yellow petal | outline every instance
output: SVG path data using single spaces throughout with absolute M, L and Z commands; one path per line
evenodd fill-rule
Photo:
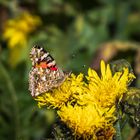
M 106 75 L 107 75 L 107 79 L 113 78 L 112 77 L 112 72 L 111 71 L 110 66 L 111 65 L 107 64 Z
M 106 75 L 106 68 L 105 63 L 102 59 L 101 61 L 101 74 L 103 81 L 105 79 Z
M 13 37 L 9 39 L 9 47 L 12 48 L 18 45 L 23 46 L 26 44 L 26 39 L 25 35 L 20 32 L 16 32 Z
M 6 32 L 3 33 L 3 38 L 6 39 L 13 37 L 16 31 L 14 28 L 6 28 L 8 29 L 4 31 Z

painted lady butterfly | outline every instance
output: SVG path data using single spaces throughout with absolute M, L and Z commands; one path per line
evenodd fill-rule
M 52 56 L 46 51 L 42 48 L 38 46 L 34 46 L 31 50 L 30 54 L 30 58 L 32 62 L 32 68 L 29 74 L 29 90 L 31 91 L 31 95 L 34 97 L 35 97 L 52 89 L 53 88 L 60 86 L 70 74 L 71 73 L 66 73 L 61 70 L 61 69 L 57 67 L 56 63 Z

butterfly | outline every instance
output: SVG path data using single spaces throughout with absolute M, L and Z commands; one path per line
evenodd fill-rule
M 51 90 L 61 85 L 66 79 L 70 74 L 70 73 L 63 72 L 56 64 L 55 60 L 53 58 L 45 49 L 37 45 L 33 47 L 30 52 L 30 58 L 32 62 L 32 67 L 29 73 L 29 89 L 31 93 L 32 96 L 35 97 L 41 94 Z

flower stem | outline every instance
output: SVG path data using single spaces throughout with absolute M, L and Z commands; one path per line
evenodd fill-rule
M 120 125 L 120 121 L 117 122 L 115 128 L 116 126 L 116 135 L 115 139 L 118 140 L 122 140 L 121 129 Z

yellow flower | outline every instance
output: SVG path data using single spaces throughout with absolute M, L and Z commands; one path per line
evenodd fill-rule
M 13 48 L 17 46 L 26 46 L 27 44 L 28 35 L 33 31 L 35 30 L 38 25 L 40 25 L 41 21 L 40 21 L 39 17 L 31 15 L 27 12 L 24 13 L 18 17 L 14 18 L 16 19 L 11 19 L 7 21 L 6 26 L 4 28 L 3 38 L 8 41 L 8 46 L 9 48 Z
M 88 77 L 87 75 L 89 90 L 89 94 L 91 94 L 87 96 L 89 96 L 91 101 L 95 101 L 99 103 L 97 104 L 100 105 L 103 107 L 110 107 L 114 105 L 115 105 L 116 102 L 121 100 L 124 94 L 125 93 L 126 93 L 128 89 L 127 89 L 129 81 L 135 78 L 135 76 L 131 73 L 128 72 L 130 71 L 126 68 L 124 68 L 123 72 L 116 72 L 113 76 L 109 65 L 108 63 L 107 67 L 104 62 L 105 61 L 101 61 L 101 77 L 99 77 L 95 70 L 89 69 L 88 72 Z
M 76 137 L 82 137 L 85 139 L 93 139 L 95 140 L 99 138 L 100 137 L 102 137 L 106 140 L 112 139 L 112 138 L 115 133 L 115 129 L 113 128 L 113 124 L 116 119 L 114 116 L 113 112 L 115 111 L 115 108 L 111 108 L 110 110 L 101 108 L 99 108 L 97 104 L 93 104 L 93 103 L 86 106 L 79 106 L 77 105 L 73 106 L 69 104 L 67 106 L 63 106 L 58 112 L 58 114 L 63 122 L 71 129 Z
M 59 87 L 54 89 L 50 92 L 42 94 L 34 99 L 38 101 L 39 107 L 46 105 L 50 107 L 57 108 L 57 112 L 61 119 L 72 131 L 75 137 L 80 137 L 84 139 L 103 140 L 112 140 L 115 133 L 115 129 L 114 129 L 113 125 L 116 120 L 116 103 L 120 101 L 125 93 L 128 91 L 128 82 L 135 78 L 133 74 L 129 72 L 127 68 L 124 68 L 122 72 L 116 72 L 113 76 L 109 65 L 105 65 L 104 61 L 101 61 L 101 77 L 93 70 L 89 68 L 88 72 L 87 81 L 84 81 L 84 75 L 80 73 L 77 77 L 73 74 L 65 80 L 65 82 Z
M 17 17 L 13 19 L 8 20 L 5 24 L 3 35 L 2 38 L 8 42 L 8 46 L 10 49 L 9 60 L 9 64 L 13 67 L 17 65 L 17 64 L 23 60 L 25 60 L 28 54 L 27 48 L 28 44 L 27 44 L 29 36 L 29 34 L 33 32 L 37 27 L 37 26 L 41 24 L 41 21 L 38 16 L 34 16 L 28 13 L 29 12 L 25 12 L 23 13 Z

